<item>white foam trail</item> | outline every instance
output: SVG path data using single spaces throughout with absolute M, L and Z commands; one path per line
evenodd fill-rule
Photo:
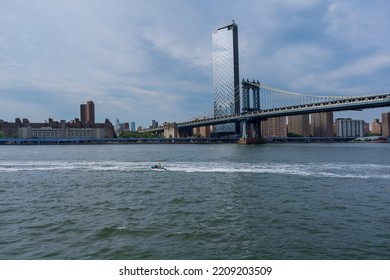
M 113 171 L 117 170 L 121 171 L 125 171 L 144 170 L 146 167 L 145 163 L 127 162 L 118 162 L 114 161 L 100 162 L 72 162 L 50 161 L 36 161 L 32 162 L 6 162 L 0 163 L 0 172 L 5 171 L 11 172 L 16 171 L 38 171 L 61 170 L 66 170 L 105 171 Z M 151 162 L 148 166 L 152 166 Z
M 358 164 L 342 163 L 332 164 L 328 163 L 322 164 L 313 163 L 301 164 L 288 164 L 256 163 L 254 164 L 246 163 L 180 163 L 176 163 L 166 167 L 171 171 L 182 172 L 192 172 L 227 173 L 258 173 L 279 174 L 305 176 L 324 177 L 349 178 L 359 178 L 390 179 L 390 166 L 377 165 L 371 164 Z
M 338 163 L 314 163 L 294 164 L 272 163 L 248 163 L 226 162 L 168 162 L 163 164 L 170 172 L 205 173 L 237 173 L 278 174 L 304 176 L 322 177 L 376 179 L 390 179 L 390 165 Z M 154 162 L 131 162 L 109 161 L 98 162 L 78 161 L 32 161 L 26 162 L 18 161 L 0 162 L 0 172 L 33 171 L 50 171 L 61 170 L 94 171 L 142 172 L 149 171 Z

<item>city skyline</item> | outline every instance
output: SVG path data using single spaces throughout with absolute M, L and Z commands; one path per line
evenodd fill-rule
M 334 123 L 338 119 L 342 119 L 365 122 L 368 126 L 367 131 L 377 133 L 375 125 L 379 125 L 382 126 L 382 122 L 387 126 L 390 111 L 383 111 L 380 113 L 380 117 L 367 121 L 360 118 L 352 118 L 351 116 L 341 117 L 334 116 L 338 111 L 327 111 L 329 112 L 302 114 L 292 115 L 290 116 L 274 117 L 266 119 L 262 119 L 261 123 L 262 123 L 261 127 L 266 126 L 265 132 L 268 137 L 269 135 L 268 127 L 270 124 L 266 121 L 271 120 L 273 125 L 276 125 L 282 119 L 284 119 L 283 123 L 288 127 L 288 132 L 306 137 L 321 136 L 331 137 L 333 128 L 329 126 L 330 123 Z M 32 121 L 27 117 L 23 116 L 22 119 L 19 115 L 14 118 L 15 123 L 11 120 L 0 119 L 0 123 L 18 124 L 23 118 L 23 123 L 36 123 L 41 124 L 55 122 L 60 123 L 73 122 L 82 123 L 88 125 L 95 125 L 95 106 L 94 101 L 90 100 L 85 103 L 79 105 L 79 116 L 69 120 L 62 119 L 58 120 L 54 117 L 38 121 Z M 121 121 L 117 118 L 115 122 L 118 130 L 123 130 L 136 131 L 135 127 L 136 125 L 134 121 L 128 120 Z M 159 127 L 159 122 L 153 119 L 147 126 L 138 125 L 137 130 L 141 129 L 154 128 Z M 206 126 L 207 128 L 214 127 L 215 131 L 215 125 Z M 111 121 L 106 117 L 104 122 Z
M 240 77 L 250 78 L 275 87 L 298 92 L 322 95 L 361 95 L 371 93 L 389 92 L 390 54 L 387 32 L 390 22 L 386 13 L 390 7 L 390 2 L 374 1 L 369 3 L 348 1 L 245 1 L 240 2 L 212 1 L 170 1 L 166 2 L 124 1 L 113 4 L 105 1 L 84 2 L 74 1 L 31 1 L 9 1 L 0 4 L 0 119 L 11 121 L 23 112 L 24 116 L 35 122 L 51 117 L 70 120 L 77 116 L 71 108 L 79 105 L 79 100 L 94 100 L 99 109 L 98 122 L 108 119 L 132 120 L 146 128 L 153 118 L 161 123 L 165 121 L 184 121 L 212 109 L 213 100 L 212 83 L 212 51 L 211 32 L 220 25 L 233 19 L 240 25 Z M 389 109 L 382 108 L 353 112 L 335 113 L 335 117 L 350 117 L 370 122 Z

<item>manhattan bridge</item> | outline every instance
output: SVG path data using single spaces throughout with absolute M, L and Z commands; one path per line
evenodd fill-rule
M 195 117 L 190 120 L 182 122 L 166 123 L 156 128 L 151 128 L 143 130 L 147 132 L 164 133 L 164 136 L 173 134 L 179 137 L 186 137 L 191 136 L 191 132 L 194 127 L 199 127 L 230 123 L 240 123 L 242 128 L 241 139 L 257 139 L 261 137 L 259 125 L 262 121 L 271 118 L 315 113 L 365 109 L 390 106 L 390 93 L 372 94 L 357 96 L 322 96 L 297 93 L 279 89 L 263 84 L 258 81 L 243 80 L 241 84 L 241 92 L 239 96 L 241 99 L 241 112 L 237 113 L 220 116 L 211 116 L 211 114 Z M 231 104 L 223 104 L 227 106 L 231 106 Z

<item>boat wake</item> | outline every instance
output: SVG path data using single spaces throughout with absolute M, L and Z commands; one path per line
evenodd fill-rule
M 340 163 L 316 163 L 294 164 L 272 163 L 244 163 L 222 162 L 167 162 L 163 164 L 167 171 L 173 172 L 196 173 L 239 173 L 272 174 L 278 174 L 304 176 L 346 178 L 379 179 L 390 179 L 390 165 L 362 164 Z M 46 171 L 69 171 L 92 172 L 96 171 L 125 172 L 150 172 L 154 162 L 130 162 L 108 161 L 100 162 L 74 161 L 32 161 L 30 162 L 12 161 L 0 163 L 0 172 L 8 172 L 29 171 L 33 172 Z
M 181 163 L 168 166 L 169 170 L 179 172 L 200 172 L 223 173 L 253 173 L 276 174 L 321 177 L 350 178 L 375 179 L 390 179 L 390 166 L 370 164 L 330 163 L 287 164 L 275 163 L 230 163 L 226 164 L 216 163 Z

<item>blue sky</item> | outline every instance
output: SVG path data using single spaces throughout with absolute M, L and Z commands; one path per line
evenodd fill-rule
M 212 58 L 211 33 L 217 27 L 234 19 L 239 28 L 240 77 L 254 79 L 271 86 L 295 92 L 323 95 L 360 95 L 374 93 L 390 92 L 390 16 L 390 1 L 382 0 L 361 1 L 343 0 L 242 0 L 238 1 L 220 0 L 199 1 L 169 0 L 0 0 L 0 119 L 14 121 L 15 117 L 28 118 L 34 122 L 41 122 L 49 118 L 71 120 L 79 116 L 79 105 L 93 99 L 95 105 L 97 122 L 103 122 L 106 117 L 114 123 L 117 117 L 121 121 L 135 121 L 137 125 L 148 126 L 153 118 L 158 121 L 184 121 L 211 110 L 213 101 L 212 84 Z M 347 116 L 371 121 L 390 108 L 339 113 L 335 116 Z

